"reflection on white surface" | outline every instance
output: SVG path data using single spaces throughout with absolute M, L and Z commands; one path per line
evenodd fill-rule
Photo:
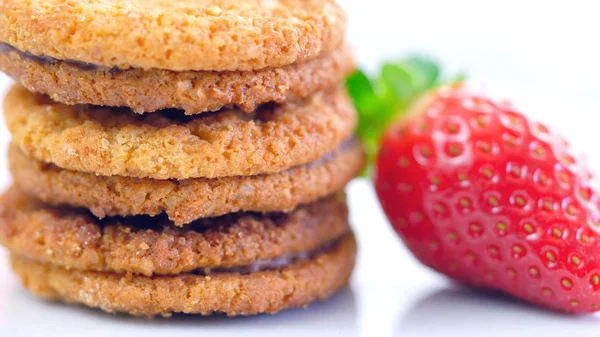
M 356 319 L 356 303 L 354 293 L 350 290 L 343 291 L 326 302 L 313 304 L 309 309 L 294 309 L 273 316 L 267 315 L 230 318 L 223 316 L 202 317 L 189 315 L 175 315 L 170 318 L 156 318 L 152 319 L 136 318 L 125 315 L 107 314 L 99 311 L 78 306 L 71 306 L 37 300 L 18 287 L 14 282 L 11 291 L 4 293 L 5 289 L 0 290 L 7 297 L 2 297 L 0 324 L 0 336 L 139 336 L 197 336 L 201 334 L 224 336 L 287 336 L 303 336 L 307 334 L 319 336 L 357 336 Z
M 422 297 L 403 315 L 399 318 L 395 336 L 417 337 L 432 336 L 515 336 L 580 336 L 600 336 L 600 317 L 594 315 L 572 316 L 549 312 L 497 293 L 479 292 L 458 287 L 454 288 L 450 287 L 436 290 Z

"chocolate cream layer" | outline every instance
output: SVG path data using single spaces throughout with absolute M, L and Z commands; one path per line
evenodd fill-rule
M 317 256 L 332 250 L 340 244 L 346 236 L 352 234 L 348 234 L 335 240 L 326 243 L 320 247 L 314 250 L 303 252 L 284 254 L 272 259 L 264 260 L 256 260 L 245 266 L 240 266 L 224 268 L 215 267 L 211 268 L 200 268 L 191 272 L 192 274 L 201 275 L 207 275 L 223 273 L 235 273 L 244 275 L 258 272 L 282 269 L 294 263 L 313 259 Z
M 79 67 L 83 70 L 91 71 L 104 70 L 109 70 L 115 72 L 127 70 L 116 67 L 108 67 L 69 59 L 63 60 L 56 59 L 51 57 L 41 55 L 37 55 L 29 52 L 20 50 L 11 45 L 6 43 L 0 42 L 0 53 L 16 53 L 23 58 L 33 60 L 41 64 L 54 64 L 62 62 L 70 64 Z
M 104 66 L 96 65 L 84 62 L 73 60 L 59 60 L 54 58 L 41 55 L 36 55 L 32 53 L 25 51 L 20 50 L 6 43 L 0 42 L 0 53 L 9 53 L 11 52 L 16 53 L 22 57 L 28 59 L 33 60 L 41 64 L 55 64 L 60 62 L 64 62 L 81 68 L 83 70 L 93 71 L 96 70 L 104 70 L 109 69 L 116 72 L 122 70 L 116 67 L 110 68 Z

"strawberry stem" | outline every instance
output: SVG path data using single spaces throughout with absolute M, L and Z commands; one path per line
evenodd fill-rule
M 359 122 L 357 129 L 357 135 L 365 146 L 367 152 L 368 164 L 362 176 L 370 175 L 372 165 L 378 152 L 380 140 L 387 128 L 400 116 L 407 111 L 418 98 L 427 92 L 444 84 L 461 82 L 465 77 L 460 75 L 449 81 L 440 81 L 440 68 L 436 62 L 424 57 L 409 57 L 396 62 L 387 62 L 383 64 L 378 75 L 370 78 L 362 70 L 357 70 L 347 78 L 346 87 L 358 112 Z

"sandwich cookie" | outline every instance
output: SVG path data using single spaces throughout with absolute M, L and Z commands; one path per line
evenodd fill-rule
M 9 164 L 14 182 L 21 190 L 34 197 L 52 205 L 69 205 L 89 209 L 96 217 L 138 215 L 149 215 L 153 216 L 165 213 L 175 225 L 181 226 L 200 218 L 214 217 L 229 213 L 241 211 L 265 212 L 289 212 L 301 204 L 309 203 L 341 189 L 361 171 L 365 160 L 363 148 L 357 140 L 353 138 L 343 143 L 338 149 L 314 162 L 289 169 L 279 173 L 264 175 L 225 177 L 212 179 L 204 178 L 194 178 L 180 181 L 114 176 L 110 177 L 62 169 L 52 164 L 46 164 L 26 156 L 15 146 L 9 147 Z
M 67 207 L 57 208 L 48 206 L 25 195 L 16 188 L 11 188 L 0 200 L 0 243 L 16 254 L 41 262 L 61 266 L 68 269 L 103 271 L 122 273 L 128 272 L 150 276 L 155 274 L 170 275 L 201 270 L 222 270 L 236 268 L 241 271 L 253 271 L 270 262 L 288 260 L 293 257 L 324 249 L 349 232 L 348 212 L 343 193 L 338 193 L 309 205 L 302 206 L 288 214 L 276 213 L 267 214 L 245 213 L 230 214 L 222 217 L 198 220 L 184 229 L 175 227 L 164 217 L 136 217 L 97 219 L 85 211 Z
M 263 106 L 251 114 L 232 109 L 190 117 L 170 111 L 143 115 L 134 114 L 130 109 L 106 108 L 87 105 L 69 106 L 53 102 L 46 96 L 31 93 L 17 84 L 9 92 L 5 100 L 4 111 L 7 126 L 13 137 L 13 142 L 28 156 L 66 169 L 108 176 L 115 175 L 144 178 L 165 179 L 209 178 L 277 173 L 292 167 L 309 163 L 333 151 L 352 135 L 358 118 L 344 88 L 317 94 L 299 103 L 287 103 Z
M 133 315 L 153 316 L 158 315 L 169 316 L 173 313 L 183 313 L 209 315 L 215 313 L 223 313 L 230 316 L 266 313 L 275 313 L 284 309 L 306 306 L 312 302 L 325 299 L 347 286 L 354 266 L 356 251 L 356 243 L 353 234 L 348 234 L 332 247 L 312 255 L 293 260 L 289 264 L 246 274 L 224 270 L 206 275 L 199 273 L 187 273 L 178 275 L 144 276 L 127 273 L 119 273 L 71 270 L 58 266 L 42 263 L 16 255 L 11 256 L 12 266 L 26 288 L 35 295 L 43 298 L 60 300 L 70 303 L 77 303 L 111 312 L 126 312 Z
M 156 69 L 179 71 L 195 70 L 200 71 L 249 71 L 272 67 L 280 67 L 309 60 L 331 51 L 342 45 L 344 39 L 345 17 L 342 8 L 332 0 L 177 0 L 109 0 L 100 2 L 95 0 L 5 0 L 0 3 L 0 41 L 22 51 L 36 55 L 91 64 L 106 67 Z
M 189 115 L 218 110 L 224 107 L 233 105 L 246 112 L 253 112 L 259 105 L 270 102 L 299 101 L 319 92 L 337 86 L 355 68 L 350 50 L 346 47 L 340 48 L 311 60 L 276 68 L 269 68 L 253 71 L 232 71 L 224 72 L 202 71 L 175 71 L 156 69 L 143 70 L 138 68 L 122 69 L 104 67 L 37 56 L 17 50 L 5 44 L 0 44 L 0 70 L 5 72 L 31 91 L 49 95 L 55 101 L 69 105 L 80 104 L 89 104 L 103 106 L 130 107 L 136 114 L 170 108 L 184 110 L 185 114 Z

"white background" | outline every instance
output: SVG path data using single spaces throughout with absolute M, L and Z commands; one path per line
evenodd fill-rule
M 307 310 L 295 310 L 278 315 L 236 319 L 178 317 L 174 319 L 148 321 L 119 316 L 101 314 L 96 311 L 44 303 L 31 298 L 22 290 L 4 262 L 0 262 L 0 336 L 111 336 L 160 335 L 187 336 L 210 335 L 233 336 L 415 336 L 600 336 L 600 315 L 592 315 L 577 317 L 563 316 L 530 307 L 506 298 L 472 293 L 449 283 L 442 277 L 420 266 L 403 247 L 384 219 L 368 181 L 356 181 L 349 188 L 353 222 L 359 237 L 361 251 L 351 289 L 324 303 L 312 306 Z M 484 83 L 494 95 L 513 98 L 525 113 L 559 129 L 587 152 L 593 166 L 600 169 L 600 154 L 596 149 L 600 136 L 597 127 L 600 111 L 600 46 L 600 4 L 596 1 L 496 1 L 474 0 L 343 1 L 350 14 L 349 38 L 355 47 L 359 63 L 373 72 L 380 61 L 416 52 L 434 56 L 452 72 L 463 70 L 475 83 Z M 5 186 L 9 181 L 4 158 L 0 166 L 0 185 Z M 8 132 L 0 124 L 0 143 L 3 154 L 8 140 Z M 7 87 L 8 79 L 0 76 L 0 95 Z

